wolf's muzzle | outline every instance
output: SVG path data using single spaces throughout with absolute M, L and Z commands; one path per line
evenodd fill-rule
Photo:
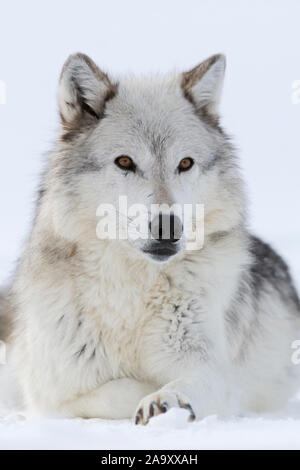
M 170 257 L 175 255 L 179 250 L 179 242 L 183 233 L 183 226 L 180 218 L 172 213 L 166 214 L 160 212 L 149 224 L 149 232 L 151 236 L 151 241 L 149 246 L 143 251 L 149 255 L 154 259 L 162 262 L 168 260 Z

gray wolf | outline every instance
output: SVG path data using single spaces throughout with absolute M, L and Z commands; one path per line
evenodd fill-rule
M 9 290 L 1 297 L 1 338 L 9 344 L 8 366 L 20 387 L 23 404 L 31 411 L 49 415 L 112 418 L 134 418 L 136 423 L 147 424 L 152 417 L 173 407 L 188 409 L 190 419 L 199 419 L 213 413 L 224 415 L 235 413 L 271 411 L 280 407 L 295 393 L 299 384 L 299 369 L 291 361 L 291 344 L 300 335 L 300 304 L 286 264 L 267 244 L 249 233 L 247 226 L 247 197 L 235 150 L 219 121 L 218 109 L 225 68 L 225 57 L 220 54 L 212 56 L 188 72 L 161 77 L 112 79 L 85 55 L 78 53 L 69 57 L 63 68 L 59 83 L 58 98 L 61 124 L 60 132 L 41 183 L 33 227 Z M 119 196 L 126 196 L 129 205 L 137 202 L 148 208 L 153 204 L 204 204 L 204 244 L 200 250 L 186 250 L 185 226 L 179 227 L 179 235 L 170 234 L 168 238 L 160 237 L 160 212 L 156 220 L 157 236 L 146 239 L 101 239 L 96 235 L 97 209 L 100 203 L 116 206 Z

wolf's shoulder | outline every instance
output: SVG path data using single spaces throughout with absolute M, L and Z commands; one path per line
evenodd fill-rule
M 293 282 L 288 265 L 284 260 L 270 245 L 254 235 L 249 235 L 249 249 L 251 256 L 250 273 L 251 285 L 254 293 L 258 298 L 262 291 L 266 290 L 268 285 L 271 285 L 286 300 L 292 301 L 296 306 L 300 314 L 300 300 Z
M 252 256 L 251 272 L 257 279 L 270 278 L 278 276 L 278 274 L 280 279 L 286 279 L 289 275 L 289 269 L 287 264 L 279 254 L 267 243 L 258 237 L 254 235 L 249 235 L 249 249 Z

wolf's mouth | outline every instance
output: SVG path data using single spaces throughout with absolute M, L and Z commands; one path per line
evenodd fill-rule
M 154 260 L 160 262 L 164 262 L 179 252 L 179 248 L 177 242 L 175 245 L 175 243 L 163 241 L 164 242 L 156 242 L 152 244 L 152 245 L 145 249 L 143 249 L 143 252 L 149 256 Z

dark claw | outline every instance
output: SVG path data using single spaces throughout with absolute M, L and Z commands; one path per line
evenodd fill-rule
M 168 409 L 168 404 L 165 402 L 163 402 L 162 404 L 161 402 L 160 409 L 162 413 L 166 413 Z
M 135 423 L 136 425 L 139 424 L 140 420 L 141 422 L 143 417 L 143 412 L 142 408 L 140 408 L 137 413 L 136 417 L 135 418 Z
M 180 403 L 180 406 L 185 409 L 187 409 L 190 413 L 190 417 L 189 415 L 188 421 L 191 422 L 195 420 L 196 418 L 195 414 L 190 404 L 188 403 Z
M 150 418 L 154 416 L 154 405 L 155 403 L 153 402 L 150 404 L 149 413 Z

